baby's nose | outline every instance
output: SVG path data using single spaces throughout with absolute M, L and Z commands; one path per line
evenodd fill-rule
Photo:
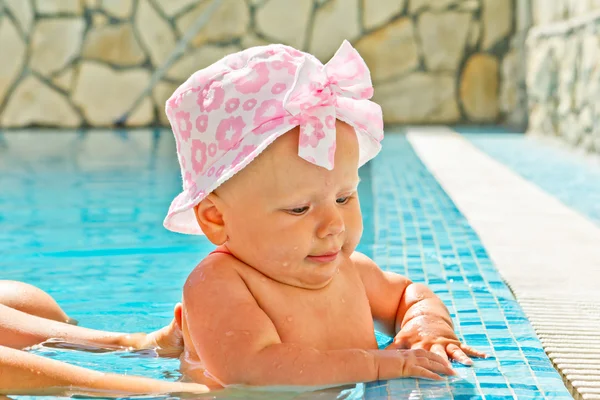
M 339 235 L 345 231 L 345 224 L 341 214 L 337 207 L 331 207 L 323 216 L 322 223 L 318 231 L 318 237 L 323 238 L 332 235 Z

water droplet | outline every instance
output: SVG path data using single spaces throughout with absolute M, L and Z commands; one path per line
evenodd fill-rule
M 294 319 L 290 316 L 289 316 L 286 318 L 288 322 L 292 322 L 293 320 Z
M 345 299 L 343 298 L 341 298 L 341 302 L 344 303 L 345 303 Z
M 294 250 L 298 250 L 298 246 L 294 246 L 293 249 Z
M 290 264 L 287 262 L 283 262 L 282 266 L 285 267 L 286 267 Z
M 300 369 L 299 374 L 302 374 L 303 372 L 303 370 L 301 370 Z
M 225 334 L 225 336 L 230 337 L 234 335 L 236 333 L 233 331 L 227 331 Z

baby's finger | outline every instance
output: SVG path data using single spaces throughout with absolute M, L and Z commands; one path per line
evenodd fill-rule
M 443 345 L 439 344 L 434 344 L 433 346 L 432 344 L 430 351 L 436 354 L 442 358 L 446 363 L 446 364 L 450 365 L 446 351 Z
M 423 378 L 431 380 L 441 380 L 445 379 L 441 376 L 425 368 L 418 366 L 414 366 L 409 369 L 407 376 L 409 377 L 416 378 Z
M 464 365 L 473 365 L 473 362 L 457 345 L 453 344 L 448 344 L 446 348 L 446 351 L 449 356 L 453 359 L 459 362 Z
M 487 358 L 487 354 L 483 352 L 477 350 L 467 345 L 461 343 L 460 347 L 463 351 L 465 353 L 470 356 L 473 356 L 481 358 Z
M 404 350 L 408 348 L 400 341 L 393 341 L 392 343 L 385 348 L 385 350 Z
M 434 372 L 441 374 L 451 375 L 455 375 L 456 373 L 450 366 L 448 361 L 442 357 L 432 352 L 424 350 L 414 350 L 414 354 L 416 357 L 416 361 L 415 365 L 422 367 Z

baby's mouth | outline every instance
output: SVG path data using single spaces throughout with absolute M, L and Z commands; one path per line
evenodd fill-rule
M 310 255 L 306 258 L 310 261 L 320 263 L 328 263 L 334 261 L 337 257 L 340 251 L 336 250 L 337 251 L 331 251 L 317 255 Z

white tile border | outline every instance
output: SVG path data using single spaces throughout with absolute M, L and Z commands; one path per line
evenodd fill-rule
M 513 291 L 542 341 L 547 352 L 564 379 L 575 398 L 584 398 L 596 392 L 600 383 L 600 355 L 593 345 L 600 336 L 600 228 L 581 215 L 478 149 L 467 140 L 447 127 L 407 128 L 407 138 L 422 161 L 444 189 L 479 236 L 495 266 Z M 581 365 L 588 379 L 573 379 L 561 371 L 563 366 Z M 578 351 L 582 343 L 590 345 L 586 354 Z

